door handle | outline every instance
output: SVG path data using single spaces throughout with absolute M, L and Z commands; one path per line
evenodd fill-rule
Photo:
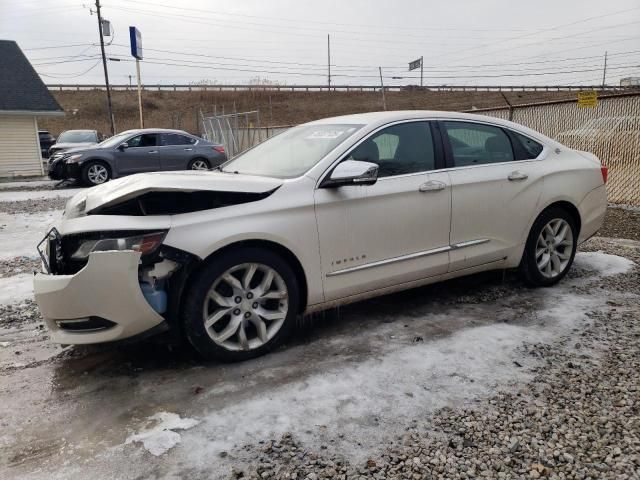
M 194 149 L 190 148 L 184 148 L 184 151 L 191 151 Z
M 148 154 L 155 154 L 159 152 L 156 151 L 149 151 Z
M 422 184 L 419 187 L 419 192 L 431 192 L 444 190 L 446 188 L 446 184 L 442 182 L 433 180 Z
M 510 181 L 522 181 L 528 179 L 528 175 L 520 171 L 514 171 L 509 174 L 508 179 Z

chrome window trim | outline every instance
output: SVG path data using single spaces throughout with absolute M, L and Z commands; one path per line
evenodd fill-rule
M 491 240 L 484 238 L 482 239 L 476 239 L 445 246 L 392 258 L 364 264 L 343 269 L 327 273 L 326 277 L 335 276 L 390 264 L 437 254 L 459 249 L 478 245 L 486 243 Z
M 432 117 L 421 117 L 399 120 L 387 123 L 378 127 L 352 145 L 342 154 L 320 175 L 315 188 L 318 189 L 331 170 L 362 143 L 383 129 L 399 124 L 414 122 L 434 122 L 455 121 L 465 123 L 475 123 L 513 131 L 542 145 L 543 149 L 539 155 L 533 159 L 514 160 L 509 162 L 501 162 L 482 164 L 467 166 L 438 168 L 423 171 L 378 178 L 378 182 L 387 179 L 393 179 L 416 175 L 423 175 L 432 172 L 446 172 L 466 168 L 474 168 L 493 165 L 503 165 L 509 163 L 519 163 L 533 161 L 540 161 L 546 159 L 552 148 L 544 141 L 521 131 L 518 129 L 485 120 L 470 119 L 466 119 L 444 116 L 436 116 Z M 442 137 L 446 132 L 441 132 Z

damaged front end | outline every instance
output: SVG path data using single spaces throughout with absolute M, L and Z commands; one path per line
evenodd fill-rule
M 34 280 L 35 299 L 47 323 L 54 341 L 67 344 L 96 343 L 120 340 L 179 325 L 179 308 L 187 277 L 201 260 L 198 256 L 163 243 L 176 217 L 258 201 L 266 198 L 281 186 L 282 180 L 212 172 L 160 172 L 126 177 L 80 192 L 68 201 L 60 227 L 49 232 L 39 247 L 46 273 L 37 275 Z
M 162 244 L 166 231 L 106 231 L 61 235 L 53 228 L 38 246 L 46 273 L 36 275 L 34 282 L 35 299 L 50 330 L 52 340 L 63 344 L 81 344 L 109 342 L 166 330 L 172 325 L 187 271 L 199 260 L 195 256 Z

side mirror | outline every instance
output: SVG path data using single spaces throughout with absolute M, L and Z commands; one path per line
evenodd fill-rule
M 337 165 L 328 179 L 326 179 L 323 185 L 325 187 L 336 187 L 350 185 L 371 185 L 377 182 L 378 169 L 378 165 L 370 162 L 355 160 L 345 160 Z
M 125 143 L 120 144 L 118 148 L 118 150 L 123 151 L 128 148 L 129 148 L 129 146 L 127 142 L 123 142 Z

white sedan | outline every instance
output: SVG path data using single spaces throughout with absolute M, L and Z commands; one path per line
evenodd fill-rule
M 572 264 L 577 245 L 596 233 L 603 221 L 607 204 L 605 186 L 607 171 L 593 154 L 572 150 L 526 127 L 498 119 L 468 114 L 422 111 L 368 113 L 325 119 L 297 126 L 259 145 L 210 172 L 142 173 L 83 191 L 68 201 L 63 220 L 46 234 L 40 247 L 45 271 L 35 277 L 35 297 L 54 341 L 65 344 L 111 342 L 170 329 L 186 337 L 203 356 L 231 362 L 261 355 L 277 346 L 291 332 L 296 316 L 384 294 L 487 270 L 517 268 L 526 284 L 548 287 L 562 279 Z

